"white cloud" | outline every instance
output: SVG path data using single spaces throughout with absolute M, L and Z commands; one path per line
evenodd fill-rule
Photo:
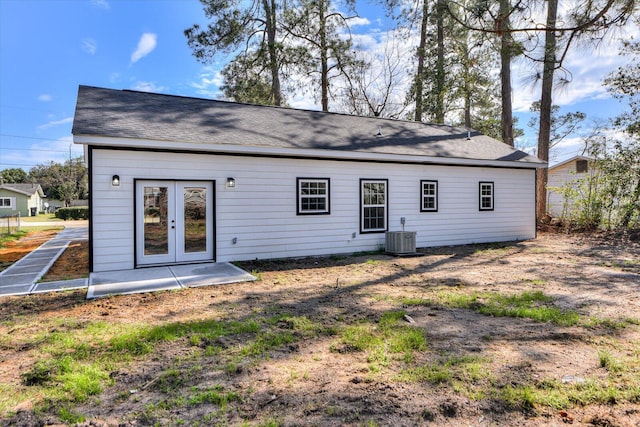
M 91 0 L 91 4 L 97 7 L 105 9 L 105 10 L 109 10 L 110 8 L 110 6 L 107 0 Z
M 364 17 L 356 16 L 357 17 L 350 18 L 348 21 L 349 26 L 352 28 L 356 26 L 363 26 L 370 25 L 371 21 L 368 19 Z
M 53 98 L 52 95 L 48 94 L 41 94 L 38 98 L 39 101 L 44 102 L 48 102 L 52 101 Z
M 73 122 L 73 117 L 68 117 L 58 120 L 51 121 L 45 124 L 38 126 L 38 129 L 42 130 L 47 129 L 61 125 L 67 124 Z
M 366 34 L 352 34 L 351 38 L 354 46 L 362 50 L 373 50 L 379 48 L 379 42 L 377 38 L 376 39 L 376 34 L 368 33 Z
M 191 86 L 196 89 L 199 95 L 209 98 L 221 98 L 222 96 L 219 89 L 223 82 L 223 78 L 218 68 L 213 66 L 206 66 L 203 67 L 199 76 L 199 81 L 191 83 Z
M 114 83 L 118 82 L 120 79 L 120 74 L 116 72 L 114 72 L 109 75 L 109 82 L 113 84 Z
M 157 44 L 157 35 L 153 33 L 144 33 L 139 40 L 138 45 L 135 51 L 131 55 L 131 63 L 134 63 L 150 53 L 156 48 Z
M 133 91 L 134 90 L 145 92 L 152 92 L 157 93 L 161 92 L 165 90 L 165 87 L 163 86 L 156 85 L 155 83 L 151 82 L 141 81 L 137 81 L 132 87 Z
M 89 54 L 94 55 L 97 49 L 97 43 L 94 39 L 90 38 L 86 38 L 82 40 L 82 42 L 81 46 L 83 50 Z

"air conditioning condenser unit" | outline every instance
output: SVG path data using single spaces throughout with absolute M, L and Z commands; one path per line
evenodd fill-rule
M 416 254 L 416 232 L 406 231 L 392 231 L 386 232 L 385 241 L 386 239 L 385 249 L 387 253 L 399 255 L 406 254 Z

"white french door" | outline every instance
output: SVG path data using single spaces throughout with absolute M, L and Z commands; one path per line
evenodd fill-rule
M 205 181 L 141 180 L 136 180 L 136 219 L 136 266 L 210 260 L 214 258 L 213 183 Z

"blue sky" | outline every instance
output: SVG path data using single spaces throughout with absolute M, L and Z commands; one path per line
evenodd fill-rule
M 187 45 L 183 31 L 195 23 L 207 24 L 199 0 L 0 0 L 0 168 L 22 167 L 27 170 L 34 165 L 50 161 L 60 161 L 83 154 L 81 147 L 72 144 L 71 129 L 78 84 L 120 89 L 130 89 L 200 97 L 214 97 L 219 83 L 218 72 L 226 58 L 221 58 L 215 64 L 203 65 L 196 61 Z M 609 99 L 600 85 L 603 75 L 625 62 L 617 54 L 616 43 L 611 43 L 591 52 L 572 55 L 567 63 L 575 79 L 568 88 L 556 93 L 555 100 L 568 111 L 582 110 L 591 118 L 608 118 L 620 111 L 622 105 Z M 394 26 L 385 21 L 383 11 L 358 2 L 358 12 L 362 18 L 353 30 L 369 42 L 364 48 L 374 49 L 382 34 Z M 524 64 L 514 67 L 514 105 L 519 111 L 521 128 L 528 122 L 527 106 L 539 96 L 537 88 L 524 85 L 525 76 L 530 72 Z M 291 106 L 317 109 L 319 104 L 304 94 L 291 100 Z M 518 142 L 520 146 L 535 144 L 535 134 L 527 128 L 527 136 Z M 558 160 L 576 152 L 577 148 L 568 141 Z M 639 33 L 636 27 L 619 34 L 624 37 Z

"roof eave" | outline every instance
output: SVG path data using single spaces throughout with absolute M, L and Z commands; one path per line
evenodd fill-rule
M 21 190 L 8 186 L 4 185 L 3 184 L 0 188 L 16 193 L 30 197 L 33 194 L 26 191 Z
M 559 163 L 549 167 L 550 170 L 553 169 L 563 166 L 577 160 L 582 160 L 593 161 L 594 159 L 590 157 L 582 155 L 576 155 Z
M 405 163 L 459 165 L 515 168 L 530 169 L 546 168 L 548 163 L 542 162 L 514 161 L 490 159 L 474 159 L 453 157 L 408 155 L 337 150 L 292 148 L 223 144 L 207 144 L 183 142 L 120 138 L 86 135 L 74 135 L 73 139 L 74 143 L 88 146 L 176 151 L 193 151 L 210 153 L 255 156 L 290 157 L 315 159 Z

